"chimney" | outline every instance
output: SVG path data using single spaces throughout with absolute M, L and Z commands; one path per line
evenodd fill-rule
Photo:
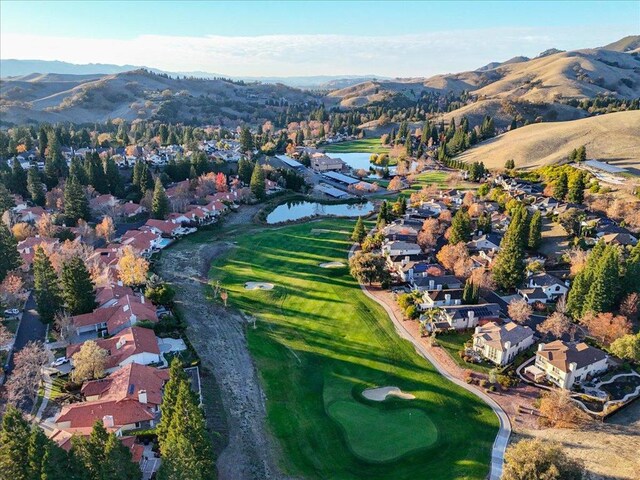
M 147 404 L 147 394 L 146 390 L 139 390 L 138 395 L 138 399 L 139 403 L 143 404 Z
M 480 326 L 476 326 L 475 329 L 475 334 L 480 334 L 481 331 L 481 327 Z
M 539 352 L 544 350 L 545 344 L 543 343 L 539 343 L 538 346 L 537 351 Z
M 114 420 L 112 415 L 107 415 L 103 416 L 102 420 L 105 428 L 113 428 L 114 426 Z
M 435 285 L 435 281 L 432 279 L 430 279 L 429 282 L 429 289 L 432 290 L 433 290 Z
M 512 345 L 510 341 L 506 341 L 504 344 L 504 348 L 505 350 L 509 350 L 511 346 Z
M 574 373 L 577 368 L 577 363 L 575 362 L 571 362 L 569 365 L 569 371 Z
M 446 295 L 445 293 L 445 301 L 446 305 L 449 305 L 451 302 L 451 296 L 448 292 Z

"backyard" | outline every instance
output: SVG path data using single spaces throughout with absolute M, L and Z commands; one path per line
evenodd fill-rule
M 456 363 L 463 369 L 468 369 L 487 374 L 494 367 L 487 362 L 479 364 L 468 362 L 461 358 L 458 352 L 462 351 L 466 342 L 470 342 L 472 338 L 472 332 L 463 332 L 461 333 L 447 333 L 437 335 L 437 342 L 440 347 L 444 348 Z
M 353 221 L 334 219 L 306 223 L 235 236 L 236 246 L 214 259 L 209 281 L 218 280 L 229 293 L 229 307 L 236 308 L 258 320 L 247 328 L 248 343 L 267 397 L 267 422 L 284 453 L 281 466 L 287 474 L 308 478 L 373 479 L 404 478 L 481 479 L 488 474 L 491 447 L 497 431 L 498 421 L 490 409 L 475 396 L 447 381 L 405 341 L 400 339 L 383 309 L 364 295 L 345 267 L 329 269 L 319 267 L 319 263 L 346 260 Z M 369 400 L 361 394 L 367 388 L 394 385 L 415 399 L 389 397 L 382 401 Z M 274 285 L 272 290 L 245 290 L 245 282 L 266 282 Z

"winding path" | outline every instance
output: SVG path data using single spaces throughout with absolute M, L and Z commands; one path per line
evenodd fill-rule
M 505 411 L 489 396 L 480 390 L 451 375 L 438 361 L 409 331 L 405 326 L 403 320 L 398 318 L 393 310 L 385 303 L 369 292 L 365 286 L 360 283 L 360 287 L 365 295 L 383 307 L 394 324 L 399 335 L 413 344 L 417 352 L 434 365 L 440 374 L 457 385 L 469 391 L 477 396 L 490 406 L 497 416 L 500 424 L 499 430 L 492 448 L 491 461 L 491 466 L 489 480 L 497 480 L 501 479 L 504 460 L 504 455 L 511 433 L 511 424 Z M 354 245 L 349 252 L 349 258 L 353 255 L 356 245 Z

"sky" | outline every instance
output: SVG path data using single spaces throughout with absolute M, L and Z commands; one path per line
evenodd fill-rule
M 173 72 L 205 72 L 241 76 L 374 75 L 393 77 L 426 76 L 474 69 L 492 61 L 503 61 L 517 55 L 534 56 L 550 47 L 568 50 L 601 46 L 629 35 L 640 34 L 640 0 L 599 2 L 515 1 L 483 2 L 342 1 L 222 2 L 188 1 L 30 1 L 0 0 L 0 59 L 58 60 L 74 63 L 95 63 L 126 64 L 151 67 Z

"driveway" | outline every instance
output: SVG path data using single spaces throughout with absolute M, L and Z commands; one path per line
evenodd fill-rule
M 9 374 L 13 368 L 13 354 L 26 346 L 31 341 L 40 341 L 44 342 L 46 337 L 46 325 L 40 321 L 40 317 L 36 310 L 36 304 L 33 292 L 32 291 L 26 303 L 18 330 L 17 330 L 13 349 L 10 357 L 8 361 L 8 370 Z

